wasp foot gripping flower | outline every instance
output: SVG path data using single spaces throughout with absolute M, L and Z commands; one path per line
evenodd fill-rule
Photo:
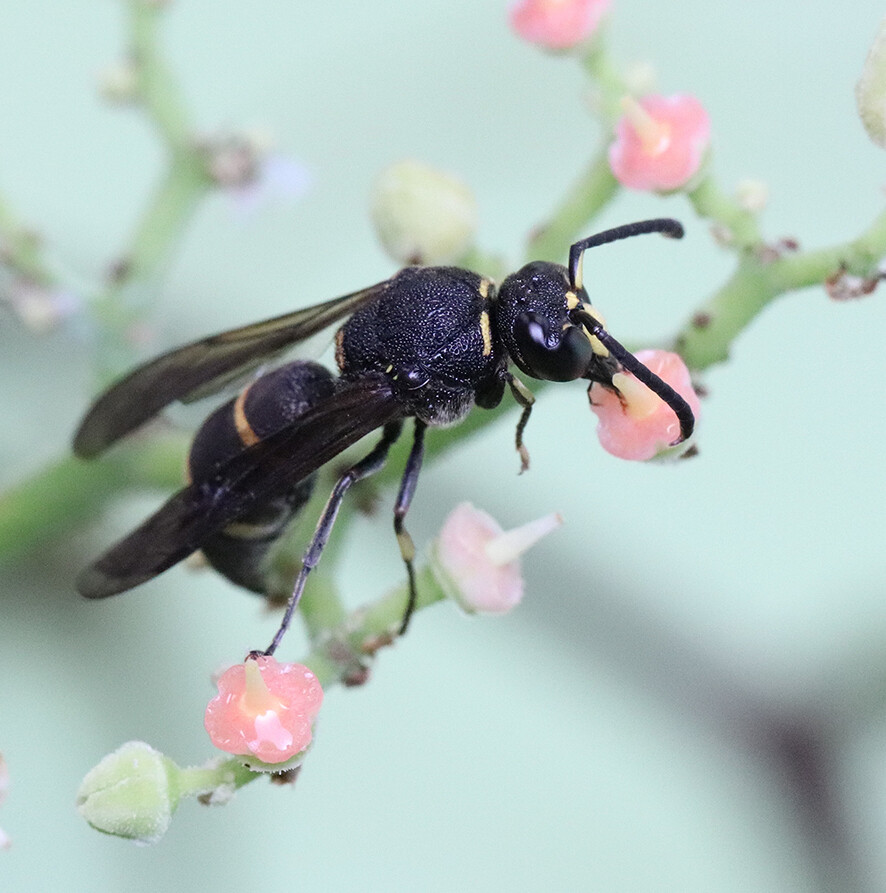
M 507 613 L 522 600 L 523 586 L 519 557 L 541 538 L 561 525 L 563 519 L 557 514 L 549 515 L 507 532 L 488 514 L 466 502 L 457 506 L 446 519 L 434 546 L 431 563 L 434 575 L 447 595 L 452 598 L 468 613 Z
M 271 656 L 260 656 L 228 669 L 218 680 L 219 693 L 207 706 L 204 723 L 214 745 L 227 753 L 256 758 L 243 761 L 253 770 L 278 772 L 298 764 L 312 739 L 312 724 L 322 704 L 323 691 L 314 673 L 301 664 L 279 663 Z
M 172 761 L 143 742 L 133 741 L 125 744 L 107 756 L 85 776 L 77 795 L 77 810 L 86 821 L 99 831 L 147 844 L 157 842 L 166 832 L 180 799 L 178 779 L 179 769 Z
M 688 93 L 668 96 L 652 95 L 637 100 L 629 96 L 622 99 L 623 117 L 616 123 L 614 140 L 609 149 L 610 167 L 617 180 L 625 187 L 638 190 L 671 191 L 685 187 L 700 170 L 710 141 L 710 124 L 708 114 L 698 99 Z
M 553 50 L 569 49 L 585 41 L 595 33 L 604 14 L 608 11 L 610 0 L 523 0 L 511 7 L 509 16 L 512 28 L 520 37 L 529 42 Z
M 439 264 L 457 261 L 471 246 L 476 231 L 477 211 L 475 199 L 469 188 L 457 178 L 417 161 L 403 160 L 388 167 L 381 173 L 374 184 L 371 199 L 371 214 L 378 237 L 389 256 L 400 264 Z
M 681 455 L 689 448 L 685 442 L 676 447 L 669 446 L 680 436 L 680 424 L 672 409 L 648 388 L 628 372 L 613 375 L 613 383 L 618 390 L 617 394 L 597 383 L 592 384 L 588 392 L 592 409 L 598 417 L 598 436 L 604 449 L 619 458 L 642 461 L 666 454 Z M 636 354 L 637 359 L 680 394 L 689 404 L 697 419 L 700 408 L 699 399 L 692 386 L 688 370 L 678 354 L 660 350 L 643 350 Z

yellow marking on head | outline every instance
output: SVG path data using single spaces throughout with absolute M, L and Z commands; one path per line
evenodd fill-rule
M 483 356 L 487 357 L 491 355 L 493 348 L 490 321 L 488 312 L 484 310 L 481 314 L 480 319 L 480 328 L 483 341 Z
M 233 414 L 235 427 L 239 438 L 244 447 L 250 447 L 260 442 L 261 438 L 255 433 L 246 416 L 245 411 L 245 401 L 250 388 L 246 387 L 240 394 L 234 403 Z
M 579 306 L 581 303 L 575 291 L 568 290 L 565 295 L 567 309 L 572 310 Z

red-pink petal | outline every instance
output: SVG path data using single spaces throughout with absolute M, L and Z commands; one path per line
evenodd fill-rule
M 618 396 L 597 383 L 593 384 L 589 391 L 591 407 L 599 419 L 597 431 L 601 444 L 607 452 L 620 458 L 641 461 L 650 459 L 665 451 L 679 437 L 680 425 L 672 409 L 631 375 L 622 373 L 625 386 L 622 395 L 627 405 L 623 405 Z M 660 350 L 644 350 L 635 354 L 639 360 L 686 399 L 697 419 L 700 411 L 700 403 L 691 383 L 689 372 L 682 360 L 677 354 Z
M 696 97 L 688 94 L 676 94 L 671 96 L 651 95 L 637 101 L 629 98 L 624 101 L 628 112 L 615 124 L 615 139 L 609 149 L 610 166 L 615 177 L 624 187 L 641 190 L 671 191 L 685 186 L 699 170 L 710 142 L 710 120 L 705 108 Z
M 215 746 L 230 753 L 241 755 L 251 754 L 266 763 L 284 762 L 307 748 L 312 738 L 312 723 L 322 703 L 323 693 L 316 676 L 307 668 L 299 664 L 288 663 L 280 664 L 272 656 L 261 656 L 249 669 L 243 664 L 232 666 L 218 680 L 219 694 L 207 705 L 204 724 Z M 260 674 L 259 689 L 250 688 L 248 675 L 257 668 Z
M 610 0 L 522 0 L 511 7 L 509 15 L 512 28 L 521 37 L 529 42 L 551 49 L 565 49 L 573 47 L 590 37 L 598 27 L 600 20 L 610 5 Z

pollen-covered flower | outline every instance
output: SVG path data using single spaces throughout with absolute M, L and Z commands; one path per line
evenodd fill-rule
M 596 30 L 602 17 L 609 8 L 610 0 L 522 0 L 511 7 L 509 16 L 512 27 L 519 36 L 529 42 L 551 49 L 559 50 L 574 47 L 589 38 Z
M 617 180 L 625 187 L 639 190 L 672 191 L 686 186 L 700 170 L 710 139 L 710 121 L 707 112 L 697 98 L 688 94 L 676 94 L 669 96 L 651 95 L 638 100 L 628 96 L 622 100 L 623 115 L 616 124 L 614 141 L 609 148 L 610 167 Z
M 658 396 L 628 372 L 621 372 L 613 375 L 613 383 L 618 390 L 618 395 L 595 382 L 589 389 L 590 406 L 599 419 L 597 432 L 602 446 L 607 452 L 620 458 L 641 461 L 653 458 L 670 450 L 670 446 L 680 435 L 680 424 L 673 410 Z M 637 353 L 636 358 L 680 394 L 687 401 L 697 419 L 700 411 L 700 402 L 692 386 L 688 369 L 677 354 L 661 350 L 645 350 Z M 680 444 L 681 452 L 687 448 Z
M 250 768 L 277 771 L 288 767 L 281 765 L 300 757 L 312 740 L 312 724 L 321 706 L 323 694 L 320 684 L 313 672 L 303 665 L 292 663 L 279 663 L 271 656 L 260 656 L 229 668 L 218 680 L 219 693 L 207 706 L 204 723 L 214 745 L 225 752 L 243 756 L 254 756 L 268 767 L 249 761 Z
M 559 514 L 549 515 L 507 532 L 489 515 L 466 502 L 457 506 L 446 519 L 435 544 L 432 556 L 432 570 L 444 591 L 469 613 L 506 613 L 519 603 L 523 595 L 523 585 L 519 557 L 542 537 L 563 524 Z

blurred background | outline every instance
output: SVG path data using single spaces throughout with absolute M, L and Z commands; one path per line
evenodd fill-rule
M 0 819 L 14 846 L 0 857 L 3 890 L 67 889 L 451 890 L 886 890 L 886 564 L 884 312 L 882 295 L 839 305 L 812 288 L 776 301 L 734 344 L 730 361 L 708 372 L 697 459 L 668 467 L 623 463 L 602 452 L 581 384 L 545 390 L 527 432 L 533 470 L 517 478 L 511 414 L 425 470 L 409 520 L 416 543 L 427 543 L 455 503 L 469 499 L 509 526 L 557 509 L 566 525 L 526 558 L 526 602 L 506 619 L 467 620 L 448 603 L 420 613 L 406 639 L 381 654 L 367 687 L 329 691 L 313 750 L 294 790 L 253 783 L 222 809 L 184 802 L 164 840 L 148 850 L 94 832 L 74 812 L 74 796 L 84 772 L 125 740 L 141 738 L 182 764 L 202 763 L 212 751 L 201 724 L 212 670 L 267 639 L 277 623 L 253 600 L 214 576 L 177 568 L 140 591 L 104 603 L 85 603 L 72 590 L 75 570 L 158 503 L 156 495 L 122 504 L 90 530 L 1 568 L 0 747 L 10 764 L 11 786 Z M 252 126 L 273 133 L 278 151 L 309 171 L 311 186 L 297 201 L 280 197 L 245 215 L 225 194 L 209 198 L 186 233 L 156 299 L 154 350 L 363 287 L 395 270 L 375 241 L 367 211 L 371 182 L 384 165 L 411 156 L 462 176 L 478 196 L 481 246 L 522 264 L 526 236 L 565 195 L 599 141 L 579 64 L 540 53 L 510 34 L 504 1 L 285 3 L 280 0 L 176 0 L 164 22 L 163 49 L 204 132 Z M 853 89 L 883 9 L 873 0 L 843 4 L 614 0 L 609 40 L 617 59 L 654 62 L 661 92 L 694 92 L 713 118 L 715 170 L 725 188 L 748 176 L 765 180 L 772 195 L 762 223 L 769 238 L 793 237 L 808 248 L 852 239 L 883 207 L 884 159 L 857 121 Z M 109 106 L 96 95 L 97 74 L 123 55 L 124 5 L 111 1 L 4 0 L 0 21 L 0 192 L 88 292 L 122 249 L 164 165 L 163 152 L 141 113 Z M 684 199 L 623 193 L 592 229 L 664 214 L 685 220 L 685 241 L 632 240 L 597 251 L 585 266 L 586 284 L 616 337 L 635 345 L 670 336 L 733 268 Z M 38 337 L 0 307 L 0 485 L 9 486 L 63 455 L 93 387 L 87 345 L 76 321 Z M 403 576 L 384 506 L 381 518 L 352 525 L 342 588 L 358 603 L 376 598 Z M 283 657 L 301 656 L 294 638 Z

